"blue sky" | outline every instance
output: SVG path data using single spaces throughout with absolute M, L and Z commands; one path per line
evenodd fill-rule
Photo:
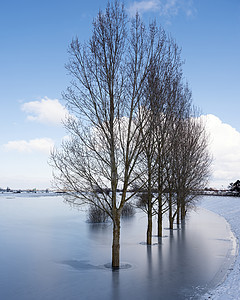
M 60 119 L 66 112 L 63 107 L 64 103 L 61 98 L 61 94 L 67 86 L 70 80 L 64 67 L 68 59 L 67 48 L 72 38 L 78 36 L 81 41 L 87 40 L 91 33 L 91 23 L 99 8 L 104 9 L 107 1 L 98 1 L 94 0 L 82 1 L 70 0 L 66 1 L 44 0 L 40 1 L 28 0 L 1 1 L 0 8 L 0 101 L 1 105 L 0 116 L 0 187 L 23 188 L 51 188 L 51 169 L 47 163 L 49 155 L 49 148 L 58 143 L 66 133 L 61 124 Z M 137 8 L 146 22 L 154 18 L 176 39 L 178 45 L 182 47 L 182 58 L 185 59 L 184 73 L 189 83 L 193 93 L 194 104 L 198 106 L 207 121 L 208 128 L 211 134 L 212 149 L 214 157 L 213 174 L 210 185 L 226 187 L 230 182 L 240 178 L 240 123 L 239 119 L 240 103 L 240 94 L 239 90 L 240 82 L 240 0 L 168 0 L 132 1 L 126 0 L 125 5 L 130 15 Z

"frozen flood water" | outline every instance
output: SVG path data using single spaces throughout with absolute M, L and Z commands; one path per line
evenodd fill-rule
M 185 225 L 170 231 L 165 223 L 164 237 L 160 239 L 153 235 L 153 245 L 148 247 L 145 243 L 146 229 L 146 215 L 138 211 L 133 218 L 122 219 L 121 228 L 121 260 L 123 268 L 117 271 L 113 271 L 107 267 L 111 260 L 112 224 L 91 224 L 86 222 L 86 213 L 69 207 L 60 196 L 32 197 L 1 194 L 0 199 L 0 247 L 1 251 L 0 260 L 0 299 L 17 300 L 77 299 L 82 300 L 102 299 L 106 300 L 151 299 L 166 299 L 170 300 L 187 299 L 196 299 L 202 294 L 222 281 L 236 254 L 235 240 L 224 218 L 202 208 L 198 208 L 190 213 Z M 154 223 L 156 228 L 156 219 Z

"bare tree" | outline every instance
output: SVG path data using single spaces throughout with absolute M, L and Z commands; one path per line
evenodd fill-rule
M 170 138 L 174 123 L 184 109 L 184 107 L 189 105 L 188 101 L 183 101 L 182 97 L 180 97 L 182 88 L 182 66 L 183 62 L 181 59 L 181 51 L 174 40 L 172 38 L 168 38 L 164 58 L 159 65 L 157 80 L 158 84 L 155 85 L 155 95 L 154 101 L 151 101 L 151 108 L 155 113 L 155 121 L 154 130 L 156 142 L 155 154 L 156 164 L 156 181 L 157 199 L 158 207 L 157 211 L 158 217 L 158 236 L 162 237 L 162 229 L 163 215 L 169 210 L 171 211 L 171 205 L 167 205 L 167 201 L 171 195 L 168 191 L 171 184 L 171 177 L 169 174 L 169 154 L 171 151 L 171 145 Z
M 105 11 L 100 11 L 93 22 L 93 29 L 91 38 L 82 45 L 76 37 L 69 46 L 69 62 L 66 67 L 72 78 L 71 84 L 63 96 L 72 115 L 64 122 L 69 138 L 63 142 L 60 148 L 54 150 L 51 156 L 56 187 L 66 193 L 66 201 L 74 205 L 90 205 L 102 211 L 112 220 L 113 228 L 112 253 L 112 268 L 120 268 L 120 217 L 125 205 L 140 190 L 147 187 L 148 203 L 148 215 L 149 225 L 147 233 L 147 242 L 151 244 L 152 228 L 152 211 L 156 202 L 158 202 L 159 223 L 165 210 L 163 197 L 167 187 L 173 197 L 176 186 L 173 164 L 175 151 L 172 140 L 174 128 L 182 123 L 175 122 L 182 116 L 188 104 L 182 93 L 182 62 L 180 58 L 180 51 L 175 43 L 171 38 L 167 38 L 165 32 L 153 22 L 147 29 L 138 14 L 129 21 L 126 15 L 124 7 L 116 0 L 113 4 L 108 3 Z M 129 187 L 138 186 L 136 191 L 128 192 Z M 157 196 L 152 193 L 153 189 L 157 189 Z M 161 235 L 161 224 L 159 224 L 159 235 Z M 145 164 L 148 168 L 141 168 Z M 121 195 L 116 192 L 122 190 Z
M 146 124 L 141 131 L 145 137 L 143 140 L 143 151 L 141 155 L 141 167 L 147 171 L 139 179 L 146 183 L 144 189 L 145 193 L 141 193 L 140 196 L 144 203 L 141 207 L 147 214 L 148 219 L 147 236 L 147 244 L 151 244 L 152 236 L 152 218 L 154 214 L 158 213 L 158 236 L 162 236 L 162 222 L 164 213 L 169 209 L 169 216 L 172 216 L 172 200 L 173 178 L 170 173 L 170 161 L 172 152 L 171 149 L 171 133 L 177 125 L 176 121 L 184 115 L 189 107 L 190 103 L 188 98 L 182 96 L 183 85 L 182 72 L 182 61 L 180 57 L 180 50 L 172 38 L 166 36 L 164 30 L 160 30 L 161 42 L 161 51 L 159 56 L 154 57 L 154 61 L 149 72 L 146 84 L 144 109 Z M 170 192 L 166 195 L 166 188 Z M 158 204 L 156 210 L 156 203 Z
M 154 123 L 152 113 L 149 109 L 144 113 L 148 116 L 144 117 L 147 121 L 146 127 L 145 125 L 144 128 L 139 128 L 142 135 L 142 142 L 143 150 L 140 156 L 140 170 L 139 175 L 140 173 L 139 179 L 140 183 L 139 186 L 141 186 L 143 190 L 140 194 L 140 199 L 141 199 L 139 207 L 147 214 L 148 223 L 147 228 L 147 244 L 150 245 L 152 244 L 152 226 L 153 208 L 155 200 L 153 195 L 154 177 L 154 172 L 156 164 L 154 159 L 155 147 L 156 145 L 153 130 Z M 146 170 L 143 174 L 141 170 Z
M 71 85 L 64 95 L 68 108 L 74 116 L 69 118 L 64 124 L 71 138 L 62 144 L 61 148 L 53 152 L 51 157 L 54 168 L 55 184 L 68 194 L 67 201 L 75 205 L 92 204 L 105 212 L 112 219 L 113 227 L 112 258 L 112 268 L 120 268 L 120 216 L 126 202 L 132 198 L 135 193 L 127 193 L 128 187 L 133 185 L 140 175 L 134 172 L 139 155 L 142 151 L 142 142 L 143 137 L 140 133 L 140 120 L 139 116 L 141 103 L 146 80 L 153 57 L 158 55 L 158 47 L 154 32 L 154 23 L 147 31 L 138 14 L 129 23 L 126 16 L 124 7 L 116 0 L 113 4 L 108 4 L 105 12 L 100 11 L 93 23 L 93 31 L 91 39 L 82 45 L 77 38 L 73 40 L 69 48 L 70 59 L 67 68 L 72 78 Z M 117 189 L 122 189 L 121 196 L 117 194 Z
M 185 85 L 180 94 L 182 111 L 178 115 L 173 124 L 172 130 L 170 132 L 170 140 L 171 148 L 169 152 L 168 170 L 168 192 L 169 220 L 170 228 L 173 228 L 173 222 L 176 216 L 178 225 L 180 221 L 180 214 L 182 221 L 185 217 L 187 208 L 193 202 L 196 194 L 194 192 L 199 189 L 203 189 L 206 185 L 208 181 L 210 173 L 211 157 L 208 150 L 208 140 L 204 125 L 197 117 L 196 112 L 191 105 L 191 93 L 187 85 Z
M 204 125 L 194 113 L 191 118 L 190 116 L 186 119 L 181 121 L 178 130 L 178 141 L 173 148 L 175 148 L 174 171 L 175 177 L 174 179 L 177 198 L 177 217 L 178 224 L 180 217 L 184 221 L 188 206 L 192 204 L 196 195 L 194 192 L 200 189 L 204 189 L 208 181 L 210 174 L 210 168 L 212 160 L 208 150 L 208 137 Z

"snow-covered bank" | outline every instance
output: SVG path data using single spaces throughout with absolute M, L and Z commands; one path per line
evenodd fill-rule
M 206 196 L 208 197 L 203 197 L 199 204 L 202 207 L 212 211 L 224 217 L 230 225 L 233 232 L 238 240 L 240 240 L 240 198 L 236 197 L 216 197 Z M 202 297 L 202 299 L 226 300 L 235 299 L 233 300 L 240 299 L 240 256 L 238 252 L 235 263 L 233 267 L 229 272 L 227 277 L 225 281 L 215 289 L 209 292 Z

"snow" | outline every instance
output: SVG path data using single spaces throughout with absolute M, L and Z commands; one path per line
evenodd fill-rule
M 231 229 L 238 241 L 240 240 L 240 197 L 226 197 L 208 196 L 204 196 L 199 204 L 199 205 L 204 208 L 214 212 L 224 217 L 231 227 Z M 240 299 L 240 256 L 238 251 L 237 253 L 236 260 L 233 266 L 229 270 L 225 281 L 221 284 L 215 289 L 210 291 L 204 295 L 201 299 L 221 300 Z

